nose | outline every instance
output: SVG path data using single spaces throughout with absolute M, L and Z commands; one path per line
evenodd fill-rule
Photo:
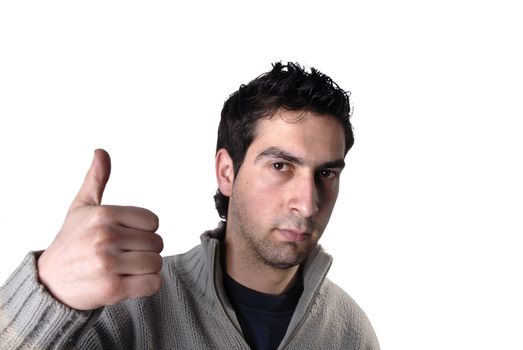
M 306 218 L 314 216 L 319 211 L 319 196 L 317 186 L 314 175 L 310 174 L 296 180 L 291 191 L 292 195 L 290 202 L 289 202 L 292 210 L 301 216 Z

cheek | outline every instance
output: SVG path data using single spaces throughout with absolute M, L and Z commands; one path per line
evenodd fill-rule
M 238 178 L 239 181 L 235 189 L 237 195 L 239 200 L 238 203 L 244 210 L 248 210 L 251 216 L 255 216 L 258 221 L 262 221 L 269 214 L 277 208 L 280 202 L 282 191 L 281 186 L 278 186 L 275 179 L 260 173 L 255 176 L 252 175 L 248 177 L 246 176 L 249 180 L 244 181 Z
M 252 191 L 252 206 L 256 211 L 258 216 L 269 215 L 272 211 L 276 210 L 281 203 L 281 199 L 278 195 L 279 193 L 281 197 L 281 191 L 276 190 L 273 186 L 269 186 L 258 184 L 258 186 L 253 186 L 249 189 Z
M 330 216 L 330 215 L 334 208 L 337 199 L 338 193 L 338 186 L 336 185 L 335 187 L 328 189 L 330 190 L 323 191 L 321 198 L 322 208 L 325 215 Z
M 282 195 L 281 194 L 285 187 L 285 177 L 280 174 L 275 174 L 274 171 L 261 167 L 263 168 L 257 168 L 251 175 L 248 180 L 245 184 L 245 189 L 251 192 L 255 196 L 259 198 L 271 198 L 275 200 L 278 194 Z

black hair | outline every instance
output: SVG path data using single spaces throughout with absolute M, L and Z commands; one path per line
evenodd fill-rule
M 340 121 L 344 129 L 345 135 L 345 155 L 354 144 L 354 138 L 350 118 L 352 111 L 349 99 L 350 93 L 341 89 L 331 78 L 312 67 L 309 72 L 297 63 L 289 62 L 285 64 L 278 62 L 272 65 L 272 70 L 259 76 L 246 85 L 244 84 L 225 101 L 221 114 L 221 119 L 218 130 L 217 151 L 222 148 L 226 149 L 233 160 L 234 171 L 235 177 L 241 166 L 248 148 L 253 141 L 256 123 L 260 118 L 271 117 L 280 109 L 309 112 L 331 115 Z M 221 218 L 226 220 L 229 199 L 218 190 L 214 196 L 216 208 Z

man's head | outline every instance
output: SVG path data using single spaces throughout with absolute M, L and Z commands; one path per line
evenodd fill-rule
M 237 174 L 244 160 L 246 153 L 256 134 L 256 126 L 258 121 L 263 118 L 270 118 L 280 110 L 311 112 L 318 114 L 332 116 L 339 120 L 343 128 L 345 137 L 345 155 L 355 142 L 350 121 L 351 110 L 348 93 L 342 89 L 326 75 L 313 68 L 309 72 L 296 63 L 275 63 L 272 70 L 259 76 L 246 85 L 241 85 L 238 91 L 234 92 L 226 101 L 222 110 L 221 119 L 218 130 L 217 152 L 221 149 L 226 149 L 234 163 L 234 174 Z M 215 196 L 216 209 L 222 219 L 227 219 L 229 199 L 218 190 Z
M 353 134 L 349 120 L 350 110 L 348 95 L 326 76 L 315 70 L 309 73 L 296 64 L 274 64 L 273 70 L 244 85 L 225 102 L 219 129 L 216 168 L 219 190 L 216 197 L 218 210 L 227 223 L 226 245 L 229 253 L 242 259 L 281 269 L 291 268 L 301 263 L 316 245 L 328 222 L 337 198 L 339 187 L 339 176 L 344 166 L 344 158 L 353 143 Z

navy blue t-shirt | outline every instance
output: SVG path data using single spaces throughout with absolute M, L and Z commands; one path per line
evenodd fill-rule
M 277 349 L 286 332 L 295 309 L 303 290 L 303 283 L 300 278 L 287 293 L 280 295 L 274 295 L 261 293 L 243 286 L 232 279 L 226 272 L 224 275 L 224 282 L 225 288 L 231 303 L 236 312 L 236 314 L 247 342 L 254 350 L 268 350 Z

